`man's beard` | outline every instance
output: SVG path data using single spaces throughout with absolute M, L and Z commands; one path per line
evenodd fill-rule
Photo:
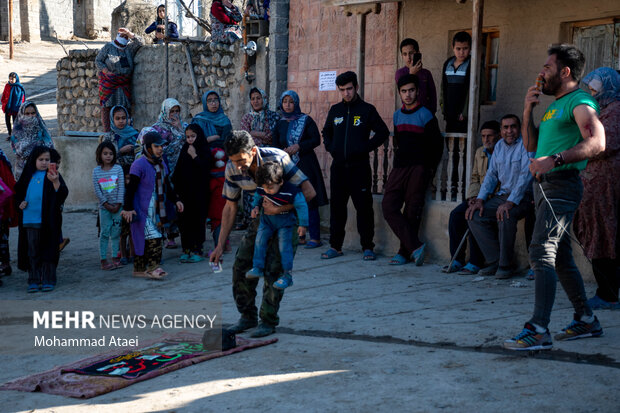
M 546 95 L 554 95 L 558 92 L 561 87 L 561 78 L 558 72 L 556 74 L 543 84 L 542 92 Z

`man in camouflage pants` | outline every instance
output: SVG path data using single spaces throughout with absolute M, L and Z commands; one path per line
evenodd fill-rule
M 311 200 L 316 194 L 307 178 L 292 161 L 287 153 L 275 148 L 257 148 L 250 134 L 244 131 L 233 131 L 226 141 L 225 149 L 229 158 L 225 172 L 225 182 L 222 195 L 226 200 L 222 215 L 222 223 L 218 244 L 210 256 L 210 262 L 218 262 L 223 252 L 226 241 L 234 223 L 237 210 L 237 204 L 242 190 L 251 191 L 256 190 L 255 175 L 257 167 L 268 161 L 280 163 L 284 170 L 285 180 L 300 187 L 307 201 Z M 259 222 L 257 218 L 251 224 L 242 240 L 236 255 L 233 270 L 233 295 L 241 317 L 236 324 L 227 329 L 235 334 L 257 326 L 250 337 L 263 337 L 274 333 L 279 322 L 278 311 L 284 292 L 273 287 L 273 283 L 279 278 L 283 271 L 279 252 L 277 234 L 270 240 L 265 262 L 263 297 L 259 315 L 261 321 L 258 325 L 257 309 L 255 302 L 258 279 L 246 279 L 246 274 L 252 267 L 254 247 Z M 293 208 L 293 205 L 277 206 L 265 199 L 262 214 L 275 215 Z M 293 240 L 294 252 L 297 244 L 297 235 Z

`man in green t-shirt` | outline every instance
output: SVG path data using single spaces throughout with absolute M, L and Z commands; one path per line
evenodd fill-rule
M 535 274 L 535 305 L 533 317 L 525 325 L 521 333 L 504 343 L 504 348 L 512 350 L 539 350 L 552 348 L 552 342 L 548 327 L 556 292 L 556 274 L 574 308 L 574 320 L 555 336 L 555 340 L 569 340 L 603 335 L 603 329 L 588 304 L 582 277 L 572 258 L 570 227 L 575 212 L 580 202 L 583 191 L 579 171 L 585 168 L 588 159 L 602 152 L 605 147 L 604 129 L 597 116 L 598 108 L 596 101 L 578 86 L 586 62 L 582 52 L 572 45 L 563 44 L 552 46 L 548 51 L 548 58 L 537 80 L 542 81 L 542 90 L 537 86 L 530 87 L 525 98 L 522 129 L 523 143 L 528 152 L 536 152 L 535 159 L 531 159 L 530 171 L 535 178 L 534 189 L 536 212 L 536 221 L 529 251 Z M 546 110 L 538 129 L 534 125 L 532 110 L 539 102 L 540 92 L 556 99 Z

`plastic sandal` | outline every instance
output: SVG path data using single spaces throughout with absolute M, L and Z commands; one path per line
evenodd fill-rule
M 306 249 L 312 249 L 317 248 L 323 245 L 324 244 L 320 241 L 318 242 L 311 240 L 309 241 L 308 241 L 304 247 Z
M 201 255 L 197 254 L 191 254 L 186 261 L 188 263 L 195 263 L 200 262 L 206 260 Z
M 363 251 L 363 260 L 366 261 L 372 261 L 376 260 L 376 255 L 372 250 L 368 249 Z
M 426 244 L 424 243 L 412 253 L 411 257 L 412 261 L 414 261 L 416 266 L 422 266 L 424 262 L 425 256 L 425 252 Z
M 340 252 L 334 249 L 335 248 L 330 248 L 325 252 L 321 254 L 321 259 L 330 259 L 338 257 L 343 255 L 343 252 Z
M 460 275 L 475 275 L 480 271 L 479 267 L 473 264 L 469 263 L 468 263 L 457 273 Z
M 463 266 L 459 261 L 455 260 L 454 260 L 451 265 L 447 265 L 442 268 L 442 272 L 447 273 L 453 273 L 459 271 L 463 268 Z
M 55 286 L 50 284 L 47 284 L 43 285 L 41 290 L 44 292 L 50 292 L 54 290 Z
M 36 284 L 29 284 L 27 291 L 27 293 L 34 293 L 39 291 L 39 286 Z
M 408 259 L 403 256 L 399 254 L 397 254 L 390 260 L 389 265 L 403 265 L 408 263 L 409 261 Z

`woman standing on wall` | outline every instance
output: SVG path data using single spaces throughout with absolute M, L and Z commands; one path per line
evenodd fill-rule
M 96 66 L 99 71 L 99 94 L 101 109 L 101 119 L 104 132 L 110 132 L 110 111 L 112 107 L 119 105 L 129 109 L 131 106 L 131 78 L 134 66 L 133 60 L 138 49 L 144 44 L 143 39 L 125 28 L 119 28 L 117 36 L 113 41 L 106 44 L 99 52 L 96 58 Z

